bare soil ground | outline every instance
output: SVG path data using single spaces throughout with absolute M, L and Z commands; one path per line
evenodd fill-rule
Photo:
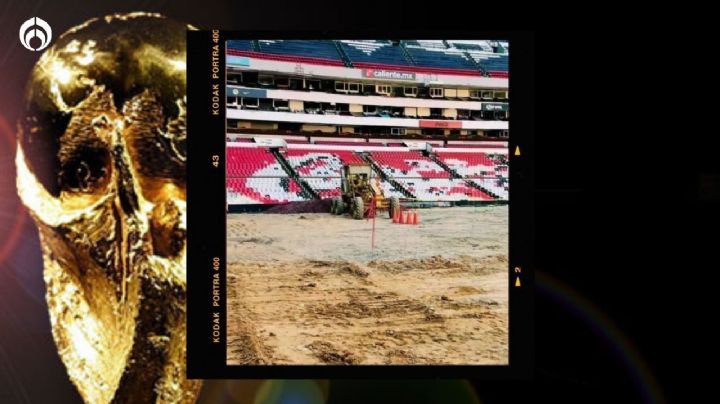
M 232 214 L 228 216 L 228 364 L 508 364 L 508 206 L 439 208 L 420 210 L 421 225 L 394 225 L 384 216 L 375 221 L 375 248 L 371 248 L 372 221 L 357 221 L 348 217 L 317 213 L 282 215 L 258 214 Z

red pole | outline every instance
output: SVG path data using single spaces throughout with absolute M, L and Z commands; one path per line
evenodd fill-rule
M 374 250 L 375 242 L 375 214 L 373 214 L 372 230 L 371 243 L 371 250 Z M 373 213 L 375 213 L 376 205 L 376 200 L 374 196 L 373 195 L 372 202 L 372 207 Z

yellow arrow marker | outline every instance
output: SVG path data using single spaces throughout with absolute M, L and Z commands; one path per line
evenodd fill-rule
M 520 287 L 521 285 L 520 278 L 518 277 L 516 278 L 515 287 Z
M 514 152 L 515 156 L 519 156 L 521 155 L 520 151 L 519 146 L 516 146 L 515 153 Z

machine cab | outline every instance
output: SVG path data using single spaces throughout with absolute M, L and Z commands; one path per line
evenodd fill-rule
M 372 176 L 372 169 L 369 164 L 359 163 L 347 164 L 343 166 L 343 173 L 341 187 L 343 194 L 354 193 L 354 191 L 366 188 L 369 183 Z

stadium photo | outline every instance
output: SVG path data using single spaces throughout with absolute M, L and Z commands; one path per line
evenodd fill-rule
M 270 40 L 246 39 L 226 41 L 227 327 L 227 365 L 507 365 L 509 340 L 508 210 L 509 192 L 509 41 L 496 40 Z

